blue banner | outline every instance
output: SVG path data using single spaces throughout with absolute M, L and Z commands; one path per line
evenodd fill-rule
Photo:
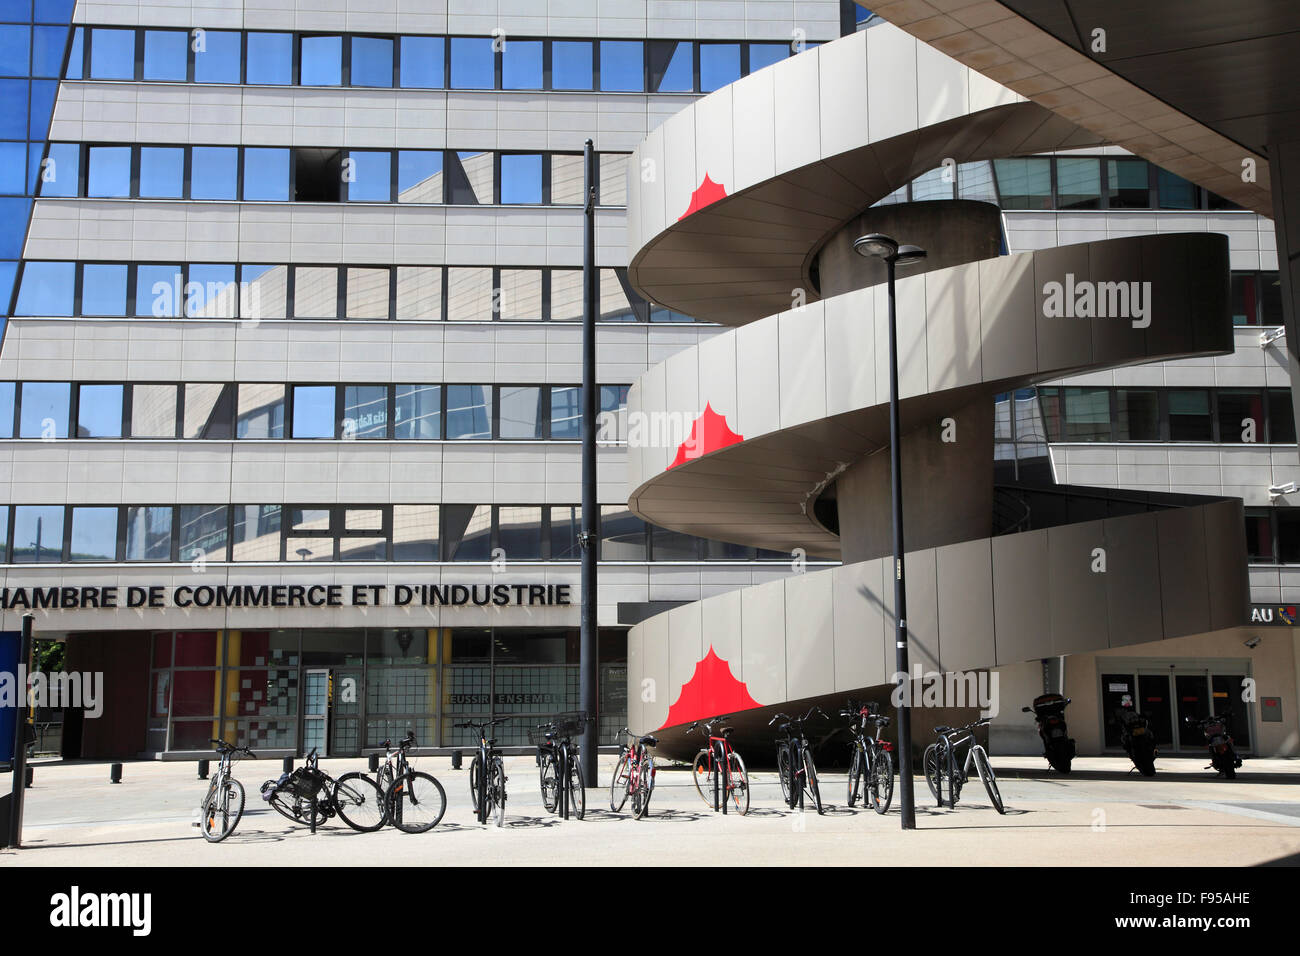
M 26 688 L 18 685 L 18 672 L 21 643 L 21 631 L 2 631 L 0 635 L 0 762 L 11 762 L 13 755 L 13 741 L 16 716 L 24 701 Z

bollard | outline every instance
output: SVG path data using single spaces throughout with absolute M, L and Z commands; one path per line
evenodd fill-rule
M 26 776 L 25 787 L 30 789 L 33 785 L 34 779 L 34 768 L 30 766 L 26 767 Z
M 282 769 L 284 773 L 291 773 L 293 769 L 294 758 L 290 757 L 284 757 L 282 763 Z
M 209 759 L 200 759 L 198 762 L 198 779 L 207 779 L 209 775 Z
M 460 770 L 462 767 L 462 758 L 461 751 L 457 750 L 453 750 L 451 757 L 451 767 L 455 770 Z
M 110 784 L 120 784 L 122 777 L 122 763 L 113 763 L 110 767 Z
M 368 768 L 370 772 L 374 773 L 378 771 L 379 761 L 379 757 L 378 753 L 370 753 L 368 760 Z

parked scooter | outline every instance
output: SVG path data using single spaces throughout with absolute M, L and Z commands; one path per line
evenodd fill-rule
M 1225 719 L 1226 714 L 1222 714 L 1200 718 L 1188 717 L 1184 719 L 1187 724 L 1198 727 L 1204 736 L 1211 758 L 1212 764 L 1205 769 L 1213 768 L 1226 779 L 1235 779 L 1236 769 L 1242 765 L 1242 761 L 1235 751 L 1233 739 L 1228 731 Z
M 1131 703 L 1127 702 L 1116 710 L 1116 717 L 1120 725 L 1122 746 L 1138 771 L 1144 776 L 1150 777 L 1155 775 L 1154 761 L 1158 753 L 1154 736 L 1151 734 L 1147 718 L 1133 707 Z
M 1044 755 L 1052 767 L 1064 774 L 1070 773 L 1071 762 L 1076 752 L 1075 741 L 1069 737 L 1063 711 L 1071 700 L 1059 694 L 1051 693 L 1041 695 L 1034 700 L 1031 707 L 1023 707 L 1021 712 L 1034 713 L 1039 733 L 1043 743 Z

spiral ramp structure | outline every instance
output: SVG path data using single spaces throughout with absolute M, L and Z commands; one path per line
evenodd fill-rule
M 647 299 L 730 328 L 654 367 L 633 386 L 629 401 L 629 506 L 649 523 L 692 534 L 842 562 L 674 608 L 635 625 L 628 638 L 629 724 L 660 733 L 662 751 L 687 758 L 700 744 L 685 731 L 693 720 L 731 712 L 739 743 L 770 744 L 766 720 L 774 711 L 868 695 L 885 699 L 895 667 L 889 496 L 887 302 L 883 266 L 851 254 L 853 236 L 880 231 L 930 251 L 921 268 L 897 280 L 897 323 L 911 663 L 929 671 L 966 671 L 1233 628 L 1249 613 L 1243 516 L 1240 499 L 1073 488 L 993 485 L 993 397 L 1010 390 L 1091 370 L 1232 352 L 1227 237 L 1211 234 L 1157 234 L 1000 255 L 997 207 L 960 200 L 872 206 L 920 174 L 948 164 L 1097 145 L 1098 138 L 886 24 L 808 51 L 703 98 L 671 118 L 642 142 L 630 165 L 643 174 L 629 195 L 629 277 Z

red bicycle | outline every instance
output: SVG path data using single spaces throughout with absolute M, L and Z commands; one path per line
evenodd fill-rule
M 749 810 L 749 783 L 744 763 L 739 754 L 731 746 L 730 737 L 734 728 L 719 725 L 716 736 L 713 731 L 714 726 L 722 724 L 731 715 L 722 715 L 704 722 L 694 721 L 688 729 L 688 733 L 699 727 L 708 740 L 708 746 L 700 751 L 694 760 L 692 774 L 695 786 L 702 800 L 713 809 L 727 813 L 729 804 L 742 816 Z
M 643 818 L 647 812 L 655 781 L 655 770 L 654 759 L 649 753 L 649 748 L 657 746 L 658 739 L 652 735 L 637 735 L 625 727 L 620 731 L 619 736 L 627 736 L 630 742 L 622 747 L 620 757 L 611 781 L 610 806 L 612 811 L 620 812 L 630 795 L 632 799 L 632 808 L 635 820 Z

